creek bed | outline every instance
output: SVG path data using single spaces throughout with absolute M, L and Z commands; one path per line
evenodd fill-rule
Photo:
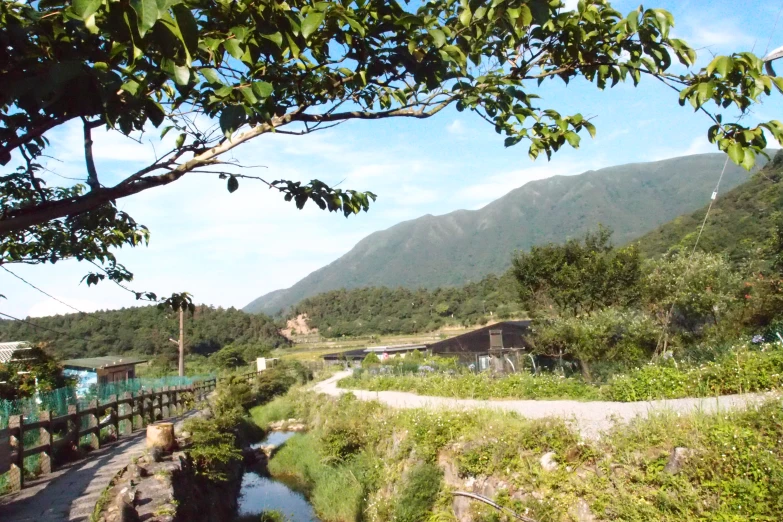
M 266 511 L 279 511 L 291 522 L 318 522 L 315 512 L 303 494 L 294 490 L 284 483 L 280 481 L 253 470 L 246 470 L 243 475 L 238 503 L 238 515 L 242 517 L 256 515 Z M 264 440 L 251 446 L 255 449 L 268 445 L 280 446 L 293 436 L 296 432 L 271 432 Z

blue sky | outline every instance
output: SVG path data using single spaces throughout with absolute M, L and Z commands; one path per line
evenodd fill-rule
M 137 276 L 131 287 L 166 294 L 176 291 L 190 291 L 198 303 L 240 307 L 264 293 L 290 285 L 348 251 L 360 239 L 373 232 L 425 214 L 442 214 L 462 208 L 476 209 L 531 180 L 557 175 L 571 175 L 612 165 L 714 151 L 705 136 L 710 120 L 677 103 L 676 93 L 650 80 L 636 88 L 629 84 L 602 92 L 585 82 L 572 83 L 568 88 L 556 83 L 544 84 L 542 106 L 593 117 L 599 133 L 594 140 L 584 136 L 580 150 L 564 149 L 547 162 L 546 158 L 530 161 L 525 143 L 507 150 L 493 129 L 474 115 L 447 110 L 427 121 L 353 122 L 305 137 L 266 135 L 235 150 L 235 157 L 246 164 L 267 166 L 257 172 L 268 179 L 320 179 L 333 185 L 375 192 L 380 197 L 369 213 L 346 219 L 309 205 L 301 212 L 278 195 L 249 180 L 240 180 L 240 190 L 229 195 L 223 181 L 207 174 L 191 174 L 176 183 L 120 201 L 119 206 L 152 230 L 149 247 L 119 250 L 118 257 Z M 699 49 L 700 60 L 706 64 L 712 53 L 752 50 L 763 55 L 771 36 L 770 49 L 783 45 L 783 20 L 772 34 L 780 5 L 762 1 L 718 0 L 680 1 L 658 0 L 644 6 L 666 8 L 676 16 L 675 34 Z M 54 265 L 11 267 L 17 273 L 49 293 L 83 311 L 138 305 L 133 296 L 108 282 L 91 288 L 79 283 L 89 266 L 70 261 Z M 115 133 L 96 136 L 97 162 L 104 179 L 117 178 L 154 158 L 154 143 L 139 144 Z M 67 313 L 73 311 L 0 271 L 0 311 L 19 317 Z M 63 176 L 83 177 L 81 130 L 76 125 L 53 133 L 54 154 L 61 162 L 50 161 L 47 167 Z M 755 108 L 750 119 L 783 119 L 780 94 Z M 625 13 L 636 7 L 638 1 L 620 0 L 613 5 Z M 705 186 L 705 204 L 713 189 Z

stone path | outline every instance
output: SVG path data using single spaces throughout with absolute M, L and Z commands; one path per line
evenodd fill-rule
M 0 497 L 0 521 L 17 522 L 32 522 L 88 521 L 95 505 L 102 492 L 119 470 L 128 465 L 134 456 L 141 455 L 145 449 L 145 431 L 140 431 L 113 444 L 101 448 L 91 453 L 88 458 L 70 464 L 36 480 L 26 482 L 24 490 L 16 494 Z
M 492 409 L 515 412 L 527 418 L 561 417 L 566 419 L 585 437 L 596 438 L 616 422 L 627 422 L 638 416 L 646 416 L 655 411 L 672 411 L 678 413 L 689 413 L 697 411 L 712 412 L 746 407 L 763 402 L 768 399 L 781 396 L 778 392 L 721 396 L 710 398 L 691 398 L 624 403 L 618 402 L 560 400 L 478 400 L 425 396 L 405 392 L 389 391 L 346 390 L 337 387 L 337 381 L 350 375 L 351 371 L 345 371 L 315 385 L 314 391 L 336 396 L 350 391 L 363 400 L 377 400 L 394 408 Z

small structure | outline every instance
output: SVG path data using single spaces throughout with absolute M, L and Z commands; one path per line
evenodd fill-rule
M 504 321 L 428 345 L 432 355 L 448 357 L 456 357 L 464 364 L 473 365 L 478 371 L 491 370 L 496 373 L 515 372 L 520 368 L 520 356 L 530 347 L 525 337 L 529 333 L 530 321 Z
M 278 362 L 280 358 L 269 358 L 259 357 L 256 362 L 257 368 L 257 372 L 263 371 L 270 367 L 275 366 Z
M 415 351 L 424 352 L 428 351 L 427 345 L 421 344 L 409 344 L 407 345 L 385 346 L 372 346 L 364 348 L 329 354 L 322 357 L 325 362 L 337 363 L 342 362 L 361 362 L 369 353 L 375 353 L 381 361 L 397 357 L 404 358 L 406 355 Z
M 126 381 L 135 378 L 135 365 L 149 361 L 143 358 L 128 356 L 104 356 L 88 358 L 66 360 L 61 363 L 64 368 L 64 374 L 78 378 L 77 394 L 86 392 L 92 384 L 104 385 Z
M 6 364 L 12 361 L 16 357 L 17 361 L 20 356 L 17 352 L 31 349 L 29 342 L 25 341 L 16 341 L 14 342 L 4 342 L 0 343 L 0 364 Z

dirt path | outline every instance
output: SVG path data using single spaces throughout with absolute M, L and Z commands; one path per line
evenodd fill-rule
M 627 422 L 638 416 L 647 416 L 650 412 L 668 410 L 680 413 L 688 413 L 696 411 L 712 412 L 722 410 L 740 408 L 760 403 L 769 398 L 781 396 L 776 392 L 723 396 L 711 398 L 690 398 L 624 403 L 618 402 L 558 400 L 483 400 L 461 399 L 417 395 L 412 393 L 392 391 L 345 390 L 337 387 L 337 381 L 352 374 L 350 371 L 345 371 L 315 385 L 314 390 L 320 393 L 337 396 L 350 391 L 363 400 L 376 400 L 395 408 L 493 409 L 516 412 L 527 418 L 561 417 L 566 419 L 586 437 L 596 438 L 616 422 Z

